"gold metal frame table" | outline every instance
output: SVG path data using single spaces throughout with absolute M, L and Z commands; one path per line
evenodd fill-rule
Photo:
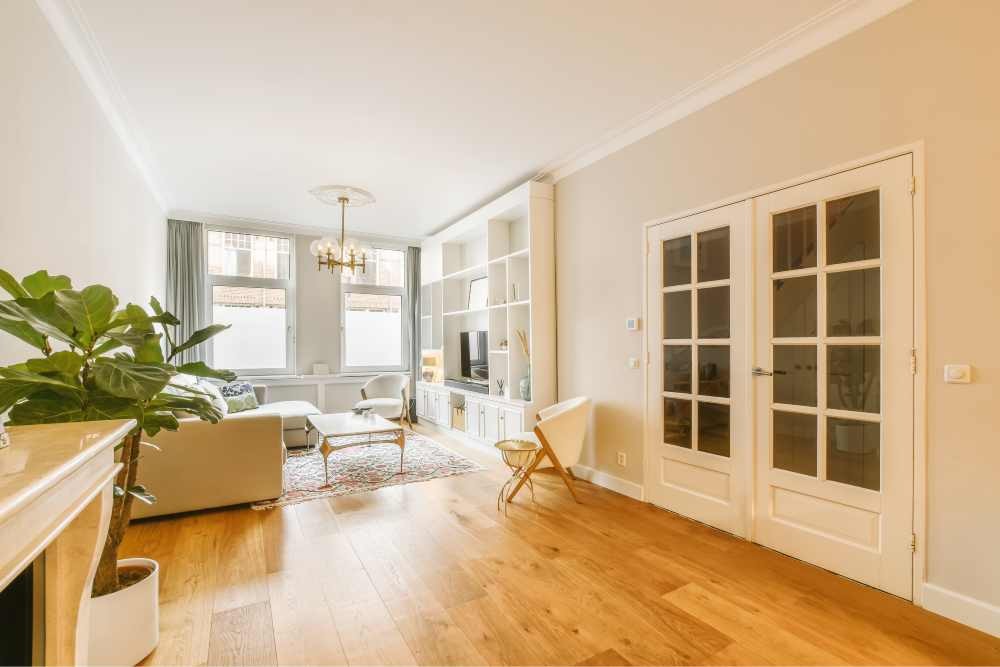
M 394 442 L 400 449 L 400 473 L 403 473 L 403 456 L 405 448 L 405 435 L 403 427 L 373 413 L 359 414 L 346 412 L 317 415 L 308 415 L 307 420 L 307 438 L 311 431 L 316 430 L 320 437 L 319 449 L 324 459 L 325 485 L 329 487 L 328 458 L 331 452 L 351 447 L 364 446 L 373 444 Z M 331 444 L 329 440 L 368 435 L 367 440 L 347 442 L 343 444 Z M 372 436 L 389 435 L 392 439 L 374 440 Z

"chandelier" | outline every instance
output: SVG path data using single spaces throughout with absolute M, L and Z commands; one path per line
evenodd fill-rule
M 323 203 L 331 205 L 339 205 L 341 209 L 341 227 L 339 243 L 336 239 L 325 237 L 313 241 L 310 245 L 310 251 L 317 259 L 319 271 L 325 266 L 333 273 L 339 268 L 346 274 L 354 274 L 360 269 L 361 274 L 366 272 L 366 264 L 371 253 L 354 242 L 345 240 L 346 207 L 367 206 L 375 201 L 372 194 L 359 188 L 341 185 L 326 185 L 314 188 L 308 191 Z

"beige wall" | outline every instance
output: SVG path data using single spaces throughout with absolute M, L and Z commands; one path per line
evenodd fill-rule
M 595 399 L 595 415 L 584 463 L 630 481 L 642 482 L 642 372 L 626 368 L 627 356 L 641 356 L 641 334 L 624 330 L 624 319 L 639 314 L 644 279 L 640 251 L 644 222 L 918 140 L 926 141 L 927 269 L 928 288 L 929 582 L 995 604 L 1000 604 L 1000 482 L 1000 354 L 995 327 L 1000 327 L 1000 272 L 997 267 L 1000 233 L 995 197 L 1000 179 L 1000 41 L 996 40 L 1000 1 L 920 0 L 777 73 L 560 181 L 556 186 L 559 396 L 586 394 Z M 976 381 L 970 385 L 946 385 L 941 381 L 944 363 L 972 363 Z M 628 467 L 616 465 L 615 451 L 628 453 Z M 614 267 L 593 268 L 601 260 L 614 262 Z
M 332 374 L 338 372 L 340 367 L 340 340 L 341 290 L 339 274 L 331 275 L 327 270 L 317 271 L 315 258 L 309 253 L 309 245 L 316 237 L 297 235 L 295 239 L 296 253 L 296 362 L 299 373 L 311 374 L 313 363 L 327 363 Z
M 40 268 L 69 275 L 79 287 L 99 281 L 114 289 L 122 299 L 146 304 L 151 295 L 163 296 L 166 230 L 165 216 L 69 58 L 33 1 L 0 1 L 0 231 L 0 266 L 19 278 Z M 28 348 L 5 335 L 0 337 L 0 365 L 21 361 Z

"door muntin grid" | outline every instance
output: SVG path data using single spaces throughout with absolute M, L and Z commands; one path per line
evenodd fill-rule
M 774 374 L 771 386 L 771 467 L 833 483 L 844 484 L 877 492 L 881 489 L 882 457 L 881 379 L 884 375 L 881 332 L 882 308 L 882 235 L 880 190 L 874 189 L 830 198 L 771 213 L 769 230 L 771 254 L 770 361 Z
M 662 286 L 662 315 L 663 375 L 662 392 L 663 418 L 661 440 L 664 444 L 728 458 L 731 454 L 731 380 L 732 354 L 731 335 L 733 304 L 732 230 L 730 226 L 719 226 L 664 240 L 661 247 L 663 265 Z

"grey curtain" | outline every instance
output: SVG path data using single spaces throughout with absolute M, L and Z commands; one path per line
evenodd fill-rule
M 421 344 L 420 337 L 421 333 L 420 318 L 421 306 L 420 302 L 421 290 L 420 247 L 407 247 L 406 260 L 406 267 L 407 273 L 406 280 L 407 300 L 409 304 L 409 311 L 407 318 L 411 373 L 410 388 L 410 410 L 411 420 L 416 418 L 415 384 L 420 375 L 421 357 Z
M 166 300 L 165 308 L 182 322 L 176 329 L 178 340 L 185 340 L 192 334 L 205 326 L 206 273 L 203 224 L 199 223 L 173 220 L 168 220 Z M 173 361 L 178 364 L 207 360 L 206 343 L 179 354 Z

